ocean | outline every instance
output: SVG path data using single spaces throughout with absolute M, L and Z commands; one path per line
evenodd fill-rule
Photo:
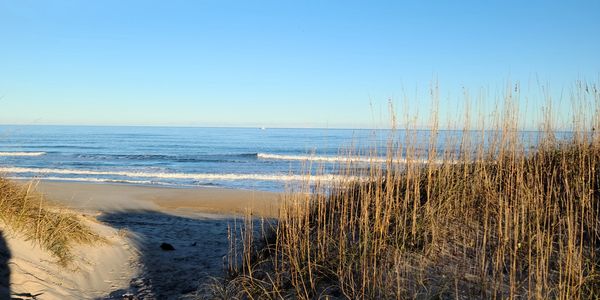
M 0 174 L 13 179 L 42 179 L 47 180 L 185 187 L 216 187 L 279 191 L 293 187 L 306 179 L 306 174 L 311 172 L 315 179 L 325 182 L 339 179 L 339 166 L 344 165 L 352 151 L 353 168 L 365 168 L 374 162 L 384 162 L 392 130 L 354 129 L 290 129 L 268 128 L 231 128 L 99 126 L 29 126 L 1 125 L 0 130 Z M 428 143 L 430 132 L 426 130 L 413 132 L 409 135 L 403 130 L 392 132 L 397 148 L 410 139 L 413 145 L 424 145 L 416 150 L 423 157 L 427 157 Z M 438 151 L 461 139 L 462 131 L 439 131 L 436 147 Z M 539 137 L 538 132 L 521 132 L 521 138 L 532 150 Z M 474 141 L 481 132 L 472 131 Z M 569 133 L 561 133 L 562 138 L 568 137 Z M 404 156 L 405 148 L 400 151 Z
M 375 149 L 385 149 L 390 130 L 339 129 L 214 128 L 73 126 L 14 126 L 2 125 L 0 129 L 0 173 L 12 179 L 39 179 L 65 181 L 116 183 L 181 187 L 204 186 L 280 191 L 306 178 L 307 171 L 316 174 L 320 180 L 331 180 L 336 174 L 336 166 L 347 158 L 347 150 L 366 153 Z

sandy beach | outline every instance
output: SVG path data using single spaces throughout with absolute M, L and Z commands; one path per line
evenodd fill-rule
M 139 210 L 143 209 L 165 211 L 181 213 L 193 213 L 198 212 L 231 215 L 242 215 L 249 211 L 258 216 L 273 217 L 277 214 L 279 194 L 271 192 L 248 190 L 213 188 L 180 188 L 145 186 L 113 184 L 97 184 L 45 181 L 40 181 L 37 186 L 37 190 L 47 195 L 48 199 L 73 209 L 88 211 Z
M 210 188 L 170 188 L 109 184 L 91 184 L 42 181 L 38 183 L 36 189 L 57 205 L 82 216 L 86 223 L 108 241 L 99 245 L 77 247 L 75 265 L 66 270 L 52 262 L 52 258 L 33 244 L 0 228 L 4 234 L 11 257 L 9 261 L 11 293 L 22 295 L 23 299 L 35 294 L 37 299 L 121 299 L 125 296 L 137 299 L 180 299 L 195 298 L 201 295 L 204 283 L 209 282 L 211 277 L 223 274 L 224 258 L 227 254 L 229 245 L 227 237 L 228 228 L 250 209 L 255 216 L 271 217 L 276 215 L 280 194 L 256 191 Z M 175 251 L 163 251 L 160 246 L 163 242 L 174 246 Z

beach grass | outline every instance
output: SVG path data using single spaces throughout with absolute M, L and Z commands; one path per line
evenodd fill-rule
M 229 258 L 229 277 L 213 287 L 215 297 L 250 299 L 314 299 L 318 298 L 389 299 L 419 298 L 428 299 L 492 299 L 517 298 L 600 299 L 600 137 L 597 131 L 600 120 L 600 93 L 597 86 L 579 83 L 576 88 L 572 118 L 567 134 L 557 131 L 556 114 L 544 105 L 542 123 L 534 138 L 522 135 L 512 89 L 505 94 L 499 110 L 480 116 L 479 124 L 493 124 L 471 128 L 469 112 L 465 112 L 465 126 L 462 134 L 438 147 L 437 116 L 433 116 L 428 140 L 423 145 L 416 142 L 416 131 L 406 124 L 406 140 L 390 138 L 386 164 L 372 163 L 369 168 L 354 169 L 350 163 L 340 166 L 340 172 L 352 179 L 329 185 L 306 185 L 305 193 L 288 193 L 275 224 L 268 222 L 263 227 L 250 217 L 243 226 L 234 226 L 231 231 L 232 249 Z
M 73 260 L 72 249 L 75 244 L 89 244 L 102 241 L 101 237 L 92 231 L 77 215 L 70 211 L 59 207 L 46 201 L 43 195 L 35 191 L 35 183 L 31 182 L 28 184 L 22 185 L 0 177 L 0 220 L 7 229 L 38 245 L 53 255 L 59 264 L 66 266 Z

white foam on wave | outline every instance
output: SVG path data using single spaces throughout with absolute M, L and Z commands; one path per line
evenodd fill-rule
M 304 181 L 308 180 L 315 181 L 323 181 L 327 182 L 332 181 L 349 180 L 358 179 L 358 177 L 338 175 L 311 175 L 277 174 L 227 174 L 205 173 L 156 173 L 148 172 L 114 171 L 75 170 L 71 169 L 28 168 L 14 167 L 0 167 L 0 173 L 18 174 L 27 173 L 31 173 L 43 175 L 49 174 L 70 175 L 111 176 L 117 176 L 133 178 L 153 178 L 174 179 L 209 180 L 248 180 L 271 181 Z
M 106 183 L 122 183 L 126 184 L 147 185 L 156 185 L 175 186 L 175 184 L 171 184 L 162 182 L 152 181 L 128 180 L 108 179 L 100 178 L 78 177 L 44 177 L 39 179 L 54 181 L 66 181 L 83 182 Z M 7 179 L 16 180 L 31 180 L 31 177 L 7 177 Z
M 350 155 L 346 156 L 329 156 L 307 155 L 286 155 L 259 153 L 257 155 L 258 159 L 273 160 L 312 161 L 331 162 L 350 163 L 354 162 L 365 163 L 386 163 L 390 161 L 390 159 L 386 157 L 377 157 L 355 156 Z M 399 158 L 395 157 L 391 159 L 391 163 L 396 164 L 406 164 L 409 162 L 404 158 Z M 411 162 L 421 164 L 425 164 L 429 162 L 427 159 L 411 159 Z M 443 160 L 434 160 L 433 163 L 437 164 L 441 164 Z
M 0 152 L 0 157 L 25 157 L 42 156 L 46 154 L 46 152 Z
M 339 162 L 386 162 L 388 159 L 381 157 L 371 157 L 349 156 L 328 156 L 306 155 L 282 155 L 276 154 L 258 153 L 257 157 L 261 159 L 274 160 L 289 160 L 312 161 Z

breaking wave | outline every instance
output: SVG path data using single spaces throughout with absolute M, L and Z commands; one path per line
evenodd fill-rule
M 46 154 L 46 152 L 0 152 L 0 157 L 27 157 L 38 156 L 42 156 Z
M 257 156 L 259 159 L 274 160 L 290 160 L 313 161 L 336 162 L 386 162 L 386 158 L 380 157 L 371 157 L 349 156 L 329 156 L 307 155 L 282 155 L 276 154 L 258 153 Z
M 120 183 L 124 184 L 145 185 L 153 185 L 176 186 L 180 186 L 180 185 L 163 182 L 158 181 L 144 180 L 125 180 L 105 178 L 76 177 L 44 177 L 39 179 L 54 181 L 67 181 L 82 182 L 105 183 Z M 31 180 L 31 177 L 7 177 L 7 179 L 16 180 Z
M 0 167 L 0 173 L 17 174 L 27 173 L 44 175 L 48 174 L 61 175 L 108 176 L 116 176 L 132 178 L 152 178 L 173 179 L 208 180 L 219 180 L 223 181 L 236 180 L 284 181 L 322 181 L 326 182 L 357 179 L 358 177 L 339 175 L 309 175 L 279 174 L 229 174 L 207 173 L 166 173 L 162 172 L 158 173 L 148 172 L 122 171 L 105 171 L 85 170 L 63 169 L 37 168 L 5 167 Z
M 308 155 L 285 155 L 261 153 L 257 153 L 257 158 L 267 160 L 278 160 L 301 161 L 333 162 L 334 163 L 338 162 L 343 163 L 353 162 L 364 163 L 384 163 L 388 162 L 389 158 L 385 157 L 351 156 L 353 155 L 343 156 L 330 156 Z M 395 164 L 407 164 L 407 159 L 394 157 L 391 162 Z M 423 164 L 428 163 L 428 159 L 411 159 L 411 162 Z M 436 160 L 432 162 L 436 164 L 441 164 L 443 160 Z

